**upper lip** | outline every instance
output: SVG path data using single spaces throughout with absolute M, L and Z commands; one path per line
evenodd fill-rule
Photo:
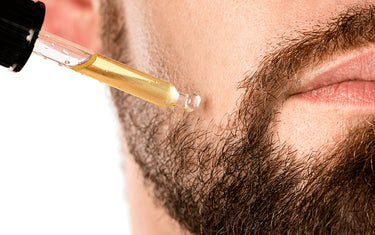
M 318 89 L 335 84 L 341 83 L 347 81 L 375 81 L 375 47 L 370 47 L 362 49 L 353 51 L 350 53 L 340 57 L 333 61 L 322 66 L 322 68 L 316 70 L 309 74 L 304 76 L 305 78 L 301 79 L 302 83 L 302 87 L 297 94 L 309 92 Z

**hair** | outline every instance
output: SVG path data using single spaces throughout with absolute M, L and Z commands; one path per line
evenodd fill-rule
M 276 115 L 285 100 L 300 82 L 294 75 L 307 67 L 316 65 L 340 53 L 372 43 L 375 36 L 375 7 L 367 6 L 363 8 L 353 8 L 339 15 L 328 24 L 316 30 L 302 33 L 298 38 L 285 41 L 285 45 L 266 56 L 257 69 L 243 80 L 239 87 L 243 94 L 237 113 L 230 116 L 226 128 L 220 134 L 203 127 L 190 115 L 186 115 L 184 119 L 169 125 L 166 133 L 162 131 L 166 124 L 167 115 L 162 113 L 155 107 L 112 88 L 112 95 L 129 149 L 135 160 L 141 168 L 146 183 L 152 188 L 155 199 L 182 227 L 195 234 L 218 234 L 303 233 L 321 234 L 374 233 L 374 207 L 375 177 L 373 162 L 375 151 L 374 139 L 375 137 L 374 120 L 368 120 L 352 130 L 348 138 L 339 143 L 332 149 L 307 156 L 301 161 L 296 158 L 296 149 L 284 143 L 278 143 L 273 137 L 271 128 L 275 121 Z M 125 56 L 132 52 L 127 51 L 126 30 L 122 0 L 102 0 L 102 13 L 103 21 L 102 34 L 104 51 L 109 57 L 130 63 Z M 320 163 L 316 159 L 324 159 Z
M 118 118 L 120 122 L 126 142 L 131 154 L 137 146 L 144 146 L 146 143 L 143 137 L 139 139 L 138 138 L 139 133 L 152 131 L 154 129 L 160 124 L 156 117 L 160 115 L 159 107 L 142 100 L 136 97 L 123 92 L 115 88 L 110 88 L 113 101 L 117 110 Z M 109 57 L 130 65 L 132 64 L 130 57 L 131 53 L 128 49 L 127 30 L 124 12 L 124 5 L 122 0 L 101 0 L 100 14 L 102 18 L 101 23 L 101 34 L 102 46 L 104 54 Z

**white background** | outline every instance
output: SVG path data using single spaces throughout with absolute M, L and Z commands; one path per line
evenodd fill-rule
M 11 72 L 4 68 L 0 68 L 0 234 L 12 235 L 17 234 L 59 235 L 84 234 L 129 234 L 128 206 L 124 195 L 125 187 L 121 166 L 122 156 L 120 144 L 120 132 L 114 108 L 111 103 L 108 88 L 97 81 L 33 55 L 23 70 L 17 74 Z

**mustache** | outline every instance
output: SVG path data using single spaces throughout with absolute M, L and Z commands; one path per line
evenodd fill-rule
M 270 131 L 271 124 L 283 103 L 297 90 L 301 82 L 297 75 L 309 68 L 313 68 L 338 55 L 367 45 L 375 41 L 375 5 L 369 5 L 364 7 L 352 7 L 334 17 L 325 24 L 317 25 L 311 30 L 298 33 L 299 36 L 291 39 L 286 39 L 280 43 L 283 45 L 264 56 L 256 70 L 252 73 L 248 72 L 243 80 L 239 83 L 238 87 L 242 94 L 240 98 L 237 115 L 241 130 L 241 133 L 247 133 L 242 136 L 248 144 L 252 146 L 266 141 L 270 141 L 267 136 L 259 133 L 250 133 L 254 130 Z
M 247 74 L 244 80 L 239 83 L 239 89 L 244 89 L 241 106 L 240 115 L 243 119 L 249 119 L 254 107 L 261 107 L 260 112 L 264 112 L 264 117 L 272 115 L 272 111 L 276 111 L 277 107 L 296 90 L 301 82 L 297 75 L 307 69 L 318 66 L 340 54 L 362 47 L 374 42 L 375 38 L 375 5 L 370 5 L 365 7 L 353 7 L 340 14 L 325 24 L 314 27 L 314 30 L 304 32 L 300 32 L 296 38 L 284 40 L 283 44 L 285 45 L 264 56 L 257 70 L 251 74 Z

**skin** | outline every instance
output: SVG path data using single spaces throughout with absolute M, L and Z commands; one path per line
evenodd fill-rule
M 203 101 L 201 108 L 192 114 L 202 121 L 203 129 L 214 126 L 218 129 L 227 123 L 229 115 L 237 111 L 239 99 L 244 92 L 237 88 L 244 76 L 256 70 L 264 56 L 271 52 L 287 39 L 298 37 L 300 32 L 309 31 L 318 26 L 323 27 L 330 20 L 350 7 L 370 5 L 374 1 L 277 1 L 161 1 L 123 0 L 127 28 L 128 42 L 132 65 L 139 69 L 161 77 L 167 74 L 177 74 L 169 78 L 181 91 L 199 93 Z M 327 149 L 333 146 L 346 135 L 349 129 L 357 123 L 368 118 L 372 114 L 352 109 L 344 105 L 340 106 L 332 104 L 314 104 L 305 100 L 286 99 L 279 111 L 274 131 L 280 143 L 286 143 L 296 149 L 302 161 L 307 161 L 306 156 L 315 151 Z M 139 202 L 132 211 L 138 215 L 133 217 L 135 234 L 158 233 L 144 228 L 146 213 L 139 215 L 135 208 L 144 208 Z M 317 71 L 327 69 L 333 62 L 328 60 L 326 64 L 311 68 L 301 78 L 306 79 Z M 142 192 L 130 192 L 130 200 L 134 202 Z M 137 168 L 131 159 L 128 159 L 127 170 Z M 140 181 L 134 175 L 128 174 L 129 182 Z M 174 113 L 171 120 L 179 120 L 182 115 Z M 159 61 L 165 66 L 160 70 Z
M 272 52 L 287 40 L 298 37 L 300 32 L 309 31 L 316 27 L 324 28 L 326 23 L 350 7 L 357 6 L 365 6 L 375 1 L 334 0 L 328 1 L 303 1 L 283 0 L 261 1 L 197 1 L 123 0 L 123 19 L 126 23 L 127 37 L 127 48 L 131 65 L 138 69 L 171 81 L 180 92 L 200 94 L 203 102 L 200 108 L 189 116 L 195 120 L 199 118 L 201 129 L 212 129 L 219 132 L 238 109 L 238 103 L 244 91 L 238 88 L 245 74 L 255 73 L 264 56 Z M 302 99 L 286 98 L 278 111 L 275 124 L 271 127 L 279 143 L 285 143 L 297 150 L 297 156 L 301 162 L 307 161 L 306 156 L 316 151 L 329 149 L 344 137 L 353 126 L 371 117 L 374 112 L 359 110 L 343 105 L 313 103 Z M 131 157 L 127 157 L 124 165 L 129 188 L 128 196 L 131 207 L 133 230 L 134 234 L 184 234 L 175 221 L 171 219 L 164 209 L 156 205 L 150 189 L 143 184 L 143 178 L 140 168 Z M 340 55 L 334 60 L 328 60 L 321 65 L 306 69 L 299 77 L 302 81 L 306 81 L 318 71 L 326 69 L 347 55 Z M 184 114 L 179 110 L 168 114 L 170 118 L 167 128 L 182 118 Z M 65 4 L 66 9 L 81 11 L 83 7 L 79 4 Z M 91 5 L 85 5 L 90 17 L 99 15 Z M 98 45 L 91 35 L 91 40 L 85 43 L 86 37 L 76 38 L 87 45 Z M 97 24 L 90 24 L 94 29 Z M 125 144 L 124 149 L 128 149 Z
M 57 35 L 62 36 L 67 39 L 85 46 L 96 51 L 101 51 L 101 43 L 98 39 L 99 33 L 99 18 L 97 13 L 98 3 L 99 2 L 87 0 L 69 0 L 61 1 L 47 0 L 42 2 L 46 4 L 46 12 L 45 21 L 42 28 Z M 69 17 L 65 16 L 69 15 Z
M 133 57 L 132 61 L 135 67 L 151 73 L 158 70 L 154 65 L 148 63 L 145 57 L 158 58 L 162 57 L 167 69 L 177 73 L 178 78 L 170 78 L 180 91 L 199 93 L 203 101 L 202 107 L 193 114 L 204 120 L 206 124 L 214 122 L 217 126 L 227 122 L 226 116 L 235 111 L 241 92 L 236 88 L 246 73 L 252 72 L 256 69 L 264 55 L 268 53 L 284 38 L 292 38 L 298 36 L 298 31 L 311 30 L 313 26 L 323 24 L 344 10 L 351 6 L 371 3 L 371 1 L 241 1 L 203 2 L 180 1 L 176 2 L 166 1 L 138 1 L 124 0 L 125 14 L 129 38 L 129 47 Z M 341 133 L 345 131 L 346 121 L 360 114 L 343 107 L 338 109 L 332 105 L 313 104 L 303 101 L 287 100 L 280 111 L 280 124 L 275 128 L 281 142 L 287 142 L 303 152 L 307 153 L 323 145 L 335 142 Z M 299 113 L 294 112 L 298 106 Z

